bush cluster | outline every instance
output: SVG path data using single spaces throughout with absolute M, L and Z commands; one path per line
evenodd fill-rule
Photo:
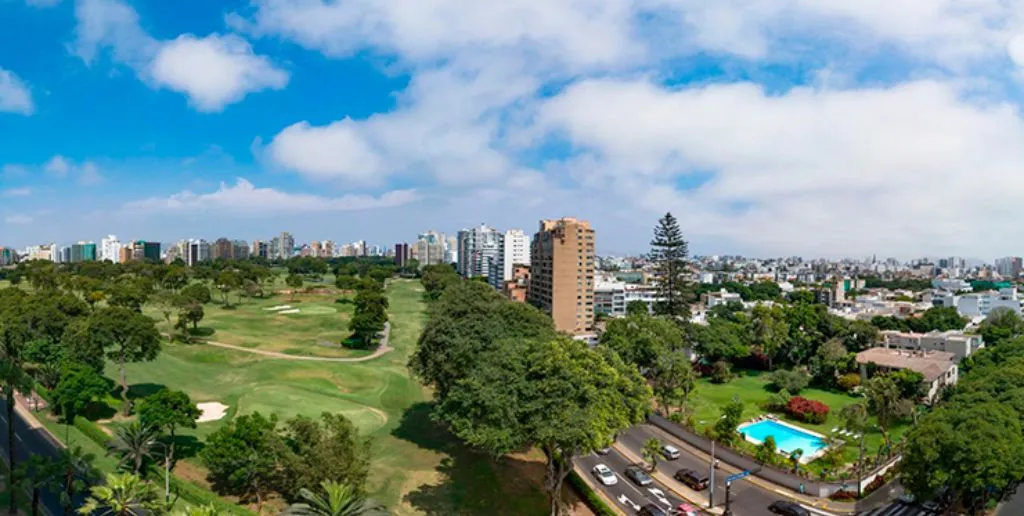
M 861 376 L 857 373 L 848 373 L 841 376 L 837 381 L 839 387 L 845 391 L 851 391 L 861 385 Z
M 787 391 L 792 394 L 797 394 L 808 385 L 810 378 L 805 372 L 796 370 L 778 370 L 770 374 L 769 382 L 772 387 L 777 391 Z
M 786 408 L 788 414 L 802 421 L 813 424 L 820 424 L 825 422 L 830 409 L 826 404 L 799 396 L 794 396 L 789 401 Z

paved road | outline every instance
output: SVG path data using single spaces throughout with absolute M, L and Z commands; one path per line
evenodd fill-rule
M 249 348 L 208 340 L 199 341 L 204 344 L 225 349 L 256 354 L 270 358 L 287 360 L 306 361 L 347 363 L 355 363 L 369 361 L 380 357 L 394 350 L 389 344 L 390 332 L 390 322 L 386 322 L 382 338 L 378 348 L 371 354 L 366 356 L 355 358 L 318 357 L 314 356 L 298 355 L 293 355 L 254 348 Z
M 897 502 L 892 504 L 866 511 L 857 513 L 857 516 L 931 516 L 935 514 L 924 509 L 919 506 L 903 504 Z
M 31 428 L 16 410 L 14 414 L 15 434 L 15 457 L 17 461 L 25 461 L 29 455 L 42 455 L 50 457 L 59 457 L 60 447 L 45 430 L 41 428 L 35 429 Z M 0 451 L 5 459 L 7 457 L 8 427 L 6 416 L 6 402 L 0 398 Z M 63 511 L 58 496 L 44 490 L 41 497 L 41 501 L 46 511 L 53 515 L 60 515 Z
M 632 463 L 613 449 L 608 455 L 601 455 L 593 454 L 577 459 L 577 463 L 589 474 L 611 500 L 615 501 L 617 506 L 628 514 L 636 514 L 636 507 L 652 503 L 666 508 L 666 503 L 648 489 L 653 488 L 661 490 L 664 494 L 664 498 L 674 508 L 684 501 L 676 496 L 668 489 L 655 480 L 652 485 L 640 488 L 622 474 Z M 611 486 L 604 486 L 593 476 L 592 469 L 596 464 L 604 464 L 614 471 L 618 478 L 618 484 Z

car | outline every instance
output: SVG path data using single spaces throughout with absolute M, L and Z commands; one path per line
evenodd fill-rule
M 899 503 L 906 504 L 910 505 L 915 503 L 916 498 L 913 494 L 905 492 L 898 497 L 897 500 Z
M 671 445 L 666 444 L 661 446 L 661 453 L 666 459 L 670 460 L 674 460 L 679 458 L 680 454 L 679 450 L 675 447 Z
M 625 476 L 638 486 L 645 487 L 652 484 L 652 480 L 650 476 L 639 467 L 635 466 L 626 467 Z
M 706 489 L 709 484 L 709 478 L 705 475 L 689 469 L 684 468 L 677 471 L 673 476 L 677 480 L 694 490 L 699 491 Z
M 937 514 L 937 513 L 941 512 L 942 505 L 936 501 L 932 500 L 931 501 L 927 501 L 921 504 L 921 508 L 926 511 Z
M 686 503 L 682 503 L 674 509 L 674 514 L 678 516 L 699 516 L 699 512 L 695 507 L 691 505 Z
M 638 513 L 641 516 L 668 516 L 666 511 L 660 507 L 654 504 L 648 504 L 643 506 Z
M 806 509 L 798 504 L 790 501 L 779 500 L 772 503 L 767 509 L 773 513 L 785 516 L 810 516 L 810 512 Z
M 608 486 L 617 485 L 618 479 L 612 470 L 603 464 L 597 464 L 592 471 L 593 474 L 603 485 Z
M 596 450 L 596 453 L 600 455 L 608 455 L 611 451 L 611 447 L 604 447 L 606 448 L 601 448 Z

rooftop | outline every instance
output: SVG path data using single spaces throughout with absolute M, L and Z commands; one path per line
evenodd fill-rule
M 937 351 L 903 350 L 877 347 L 865 350 L 857 354 L 857 363 L 861 364 L 874 363 L 880 366 L 895 369 L 909 369 L 920 373 L 924 376 L 926 381 L 931 382 L 935 380 L 955 365 L 955 353 Z

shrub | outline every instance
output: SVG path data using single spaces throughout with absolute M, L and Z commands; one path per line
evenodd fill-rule
M 883 475 L 878 475 L 868 484 L 864 487 L 862 495 L 865 496 L 881 487 L 885 484 L 885 480 Z
M 841 376 L 837 381 L 839 387 L 844 390 L 849 392 L 853 390 L 861 384 L 861 376 L 857 373 L 848 373 Z
M 784 390 L 793 394 L 797 394 L 808 385 L 810 379 L 808 375 L 802 371 L 779 370 L 772 373 L 769 378 L 769 383 L 775 390 L 780 391 Z
M 826 404 L 799 396 L 795 396 L 789 400 L 786 409 L 791 416 L 805 422 L 813 424 L 820 424 L 825 422 L 830 409 Z
M 792 396 L 787 390 L 783 389 L 778 392 L 771 395 L 765 403 L 765 409 L 773 411 L 783 411 L 787 410 L 787 407 Z
M 855 500 L 857 497 L 857 493 L 851 491 L 841 490 L 835 492 L 831 494 L 828 498 L 835 501 L 844 501 Z
M 713 364 L 710 379 L 712 383 L 721 384 L 726 383 L 731 380 L 732 376 L 730 363 L 723 361 L 718 361 Z

